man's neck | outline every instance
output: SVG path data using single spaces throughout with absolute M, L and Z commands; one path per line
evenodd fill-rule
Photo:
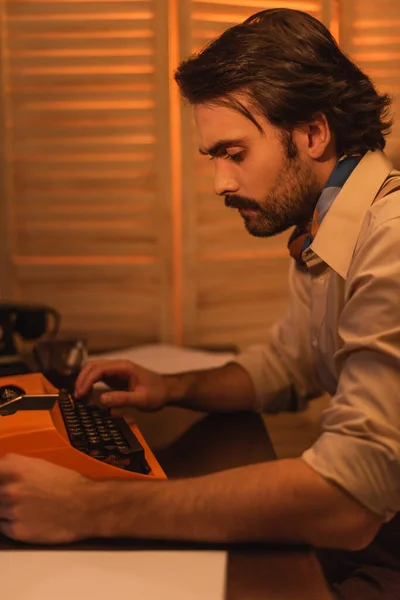
M 326 155 L 323 156 L 319 161 L 315 161 L 314 166 L 313 164 L 314 172 L 321 187 L 321 191 L 323 190 L 328 180 L 340 158 L 336 153 L 327 149 Z

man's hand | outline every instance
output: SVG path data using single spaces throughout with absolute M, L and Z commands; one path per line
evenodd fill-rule
M 135 364 L 129 360 L 94 360 L 86 363 L 75 382 L 75 396 L 79 398 L 91 392 L 94 384 L 99 381 L 104 382 L 114 390 L 101 395 L 101 402 L 110 407 L 133 407 L 145 411 L 155 411 L 161 409 L 168 401 L 168 380 L 161 375 Z
M 107 384 L 112 390 L 102 394 L 100 398 L 101 402 L 121 414 L 129 413 L 129 408 L 135 408 L 147 412 L 161 410 L 165 405 L 178 406 L 208 412 L 230 412 L 242 410 L 253 410 L 255 406 L 255 393 L 252 381 L 245 369 L 236 363 L 229 363 L 221 367 L 168 375 L 161 375 L 127 360 L 114 360 L 96 359 L 85 364 L 75 383 L 75 396 L 79 398 L 91 393 L 95 383 L 101 381 Z
M 20 541 L 51 544 L 71 542 L 91 536 L 90 523 L 96 511 L 91 500 L 95 483 L 75 472 L 40 459 L 10 454 L 0 460 L 0 532 L 9 537 Z

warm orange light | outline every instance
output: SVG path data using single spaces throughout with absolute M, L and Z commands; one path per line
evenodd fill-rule
M 81 22 L 93 20 L 95 14 L 95 16 L 97 21 L 105 21 L 109 22 L 123 20 L 127 22 L 142 20 L 147 21 L 153 18 L 153 12 L 141 12 L 143 13 L 129 11 L 125 13 L 121 12 L 99 12 L 79 13 L 72 13 L 68 14 L 68 21 L 74 21 Z M 65 13 L 47 13 L 43 11 L 39 14 L 14 13 L 10 13 L 8 17 L 9 22 L 16 22 L 20 21 L 29 22 L 65 22 L 66 18 Z
M 392 36 L 387 35 L 383 36 L 374 36 L 360 35 L 352 38 L 352 45 L 365 47 L 366 46 L 388 46 L 392 44 L 396 45 L 400 45 L 400 35 Z
M 381 52 L 377 51 L 373 52 L 367 51 L 359 52 L 352 53 L 352 58 L 357 62 L 384 62 L 384 63 L 396 61 L 400 60 L 400 52 L 388 51 L 390 52 Z
M 171 155 L 174 159 L 171 163 L 172 225 L 173 260 L 173 302 L 174 344 L 181 345 L 183 341 L 183 316 L 182 249 L 182 209 L 181 176 L 182 165 L 181 156 L 181 141 L 180 132 L 181 128 L 180 115 L 180 101 L 177 88 L 171 81 L 170 90 L 170 121 L 171 143 Z M 179 63 L 179 22 L 178 18 L 179 12 L 178 0 L 169 0 L 169 72 L 171 76 Z
M 338 44 L 340 44 L 340 27 L 339 22 L 340 24 L 339 11 L 340 9 L 339 4 L 339 0 L 332 0 L 331 9 L 331 19 L 328 25 L 330 31 L 332 35 Z
M 278 247 L 274 248 L 268 247 L 258 250 L 252 249 L 247 250 L 241 249 L 237 251 L 233 250 L 220 252 L 206 253 L 200 253 L 199 258 L 201 261 L 214 262 L 218 262 L 238 260 L 265 259 L 287 257 L 288 253 L 286 246 L 282 247 Z
M 355 20 L 352 24 L 354 30 L 361 29 L 369 29 L 376 30 L 377 24 L 377 20 Z M 386 28 L 386 27 L 395 30 L 400 28 L 400 19 L 379 19 L 379 29 Z
M 126 256 L 117 255 L 113 256 L 107 255 L 100 255 L 90 256 L 86 255 L 60 256 L 39 256 L 15 255 L 13 258 L 13 265 L 18 266 L 38 266 L 42 265 L 47 266 L 51 265 L 76 266 L 101 265 L 99 266 L 110 265 L 132 265 L 157 264 L 157 257 L 150 255 L 138 255 L 134 256 L 130 255 Z
M 128 39 L 130 40 L 135 39 L 154 38 L 154 31 L 150 29 L 143 29 L 137 30 L 137 29 L 117 31 L 115 30 L 103 31 L 89 31 L 85 30 L 84 36 L 86 40 L 93 39 Z M 39 32 L 35 31 L 28 31 L 24 32 L 24 39 L 28 40 L 33 39 L 47 40 L 48 39 L 58 39 L 60 36 L 53 32 L 47 32 L 40 30 Z M 80 29 L 77 31 L 63 31 L 62 36 L 63 40 L 72 39 L 77 39 L 82 40 L 82 32 Z
M 93 74 L 113 74 L 125 74 L 129 75 L 140 74 L 150 74 L 154 73 L 154 67 L 151 65 L 141 65 L 136 65 L 77 65 L 69 66 L 63 65 L 62 67 L 58 66 L 20 67 L 18 71 L 19 75 L 56 75 Z
M 98 47 L 84 48 L 80 47 L 74 48 L 66 48 L 36 49 L 29 49 L 29 58 L 36 57 L 77 57 L 81 59 L 104 56 L 108 58 L 115 57 L 152 56 L 154 52 L 153 52 L 152 48 L 146 46 L 133 48 L 114 48 L 111 50 L 108 48 L 102 48 L 99 43 Z M 23 48 L 14 50 L 14 56 L 18 57 L 26 55 L 26 50 Z
M 278 0 L 207 0 L 201 0 L 201 4 L 208 4 L 213 5 L 213 4 L 234 6 L 254 8 L 256 13 L 257 10 L 272 8 L 279 8 L 282 4 L 285 8 L 289 8 L 311 12 L 319 9 L 319 1 L 306 1 L 302 2 L 294 1 L 287 1 L 283 2 Z

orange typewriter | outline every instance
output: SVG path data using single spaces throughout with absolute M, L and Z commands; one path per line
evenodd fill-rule
M 132 479 L 166 479 L 165 474 L 144 439 L 136 425 L 129 424 L 122 418 L 112 417 L 108 410 L 75 399 L 65 391 L 56 389 L 41 373 L 0 377 L 0 457 L 8 453 L 41 458 L 76 471 L 90 478 L 99 480 L 117 478 Z

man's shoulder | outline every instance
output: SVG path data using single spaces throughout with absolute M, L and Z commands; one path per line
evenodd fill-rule
M 376 198 L 367 211 L 359 236 L 357 246 L 359 246 L 376 228 L 386 224 L 390 227 L 397 229 L 398 225 L 397 221 L 400 217 L 400 171 L 393 170 L 383 183 L 382 187 Z
M 378 226 L 400 217 L 400 173 L 397 182 L 399 187 L 393 191 L 391 191 L 386 195 L 376 200 L 371 206 L 369 211 L 371 218 L 371 224 L 374 228 Z
M 396 265 L 399 263 L 396 257 L 400 254 L 398 248 L 400 236 L 400 188 L 377 200 L 369 209 L 360 232 L 352 259 L 349 271 L 349 278 L 357 274 L 363 264 L 373 265 L 378 268 L 391 262 L 393 268 L 394 264 L 392 259 L 396 258 Z

